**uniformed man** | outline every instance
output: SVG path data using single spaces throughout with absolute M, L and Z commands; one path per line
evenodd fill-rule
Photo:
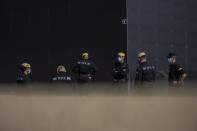
M 169 53 L 167 57 L 168 58 L 169 66 L 169 76 L 168 78 L 169 82 L 169 86 L 171 87 L 182 88 L 183 86 L 184 79 L 186 78 L 186 74 L 183 68 L 180 66 L 176 64 L 176 54 L 174 53 Z
M 93 62 L 92 63 L 89 59 L 89 54 L 86 52 L 82 54 L 82 59 L 76 62 L 75 66 L 73 67 L 73 71 L 77 76 L 78 82 L 81 83 L 86 83 L 92 80 L 96 73 L 96 67 Z
M 30 77 L 31 69 L 31 65 L 28 63 L 23 63 L 23 65 L 22 63 L 18 74 L 17 75 L 17 83 L 30 83 Z
M 63 65 L 59 65 L 57 68 L 57 74 L 56 75 L 52 77 L 51 81 L 54 83 L 69 83 L 73 82 L 73 79 L 71 75 L 67 73 L 66 69 Z
M 136 70 L 135 86 L 136 85 L 138 87 L 153 87 L 153 83 L 155 82 L 156 74 L 156 68 L 155 66 L 148 63 L 147 61 L 146 54 L 145 52 L 142 52 L 138 54 L 138 58 L 139 66 Z
M 121 52 L 119 52 L 118 55 L 117 60 L 114 65 L 112 73 L 114 82 L 117 83 L 124 83 L 128 81 L 129 66 L 128 65 L 125 60 L 125 53 Z

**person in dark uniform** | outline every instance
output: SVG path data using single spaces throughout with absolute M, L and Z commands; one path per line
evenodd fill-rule
M 22 63 L 18 74 L 17 75 L 17 81 L 16 79 L 17 83 L 21 84 L 30 83 L 31 82 L 30 78 L 31 70 L 31 65 L 28 63 L 23 63 L 23 65 Z
M 169 66 L 169 74 L 168 78 L 169 84 L 170 87 L 181 88 L 183 88 L 183 84 L 185 77 L 186 79 L 186 74 L 183 68 L 180 66 L 176 64 L 176 54 L 174 53 L 169 53 L 167 57 L 168 58 Z
M 142 52 L 138 54 L 138 58 L 139 66 L 136 70 L 135 85 L 138 87 L 153 87 L 153 83 L 155 82 L 156 76 L 156 68 L 155 66 L 148 63 L 147 61 L 146 54 L 145 52 Z
M 51 81 L 54 83 L 72 83 L 73 81 L 73 79 L 71 75 L 67 73 L 66 69 L 63 65 L 59 65 L 57 68 L 57 74 L 56 75 L 52 77 Z
M 94 63 L 89 60 L 89 54 L 86 52 L 82 54 L 82 59 L 76 62 L 76 63 L 72 70 L 77 76 L 77 78 L 79 83 L 87 83 L 93 79 L 93 75 L 94 77 L 96 73 L 96 67 Z
M 121 52 L 120 53 L 119 51 L 118 56 L 117 62 L 115 62 L 112 72 L 113 80 L 115 83 L 126 83 L 128 80 L 129 67 L 125 60 L 125 53 Z

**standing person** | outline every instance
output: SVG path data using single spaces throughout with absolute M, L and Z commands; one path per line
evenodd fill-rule
M 156 68 L 155 66 L 148 63 L 147 60 L 146 53 L 144 52 L 142 52 L 138 54 L 138 58 L 139 66 L 136 70 L 135 86 L 136 85 L 138 87 L 153 87 L 153 83 L 155 82 L 156 76 Z
M 55 76 L 52 77 L 51 81 L 54 83 L 69 83 L 73 82 L 73 79 L 71 75 L 67 73 L 67 72 L 66 68 L 62 65 L 59 65 L 57 68 L 57 72 Z
M 30 78 L 31 70 L 31 65 L 28 63 L 23 63 L 23 65 L 22 63 L 18 74 L 17 75 L 17 81 L 16 79 L 17 83 L 24 83 L 22 84 L 26 83 L 30 83 L 31 82 Z
M 117 60 L 114 65 L 112 73 L 113 79 L 114 82 L 117 83 L 126 83 L 128 80 L 129 67 L 125 59 L 125 53 L 121 52 L 119 52 L 118 55 Z
M 86 52 L 82 54 L 82 59 L 78 60 L 72 70 L 77 76 L 79 84 L 80 83 L 87 83 L 93 79 L 93 75 L 94 77 L 96 73 L 96 67 L 94 63 L 89 60 L 89 54 Z
M 168 79 L 169 83 L 169 87 L 181 88 L 183 87 L 183 83 L 186 77 L 186 74 L 183 68 L 180 66 L 176 64 L 176 54 L 174 53 L 169 53 L 167 57 L 168 58 L 169 66 L 169 74 Z

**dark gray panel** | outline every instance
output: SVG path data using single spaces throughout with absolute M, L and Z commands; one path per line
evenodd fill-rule
M 137 65 L 136 56 L 140 51 L 144 51 L 148 53 L 148 58 L 153 64 L 157 65 L 160 70 L 168 70 L 168 64 L 166 59 L 166 55 L 171 51 L 175 52 L 178 57 L 178 63 L 184 66 L 187 71 L 196 70 L 197 64 L 195 52 L 197 48 L 197 14 L 196 16 L 197 8 L 197 1 L 193 0 L 187 0 L 189 1 L 183 0 L 127 0 L 127 7 L 128 29 L 128 60 L 130 64 L 133 73 Z

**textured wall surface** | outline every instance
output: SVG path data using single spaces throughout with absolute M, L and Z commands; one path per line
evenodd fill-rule
M 193 0 L 132 0 L 127 0 L 127 6 L 128 28 L 128 55 L 130 65 L 133 70 L 133 72 L 137 65 L 136 58 L 138 52 L 143 51 L 147 52 L 149 61 L 156 65 L 159 70 L 164 70 L 168 69 L 168 64 L 166 58 L 167 54 L 171 51 L 176 53 L 178 57 L 178 63 L 184 66 L 185 70 L 189 72 L 192 71 L 196 71 L 197 64 L 196 60 L 197 60 L 196 54 L 197 44 L 197 14 L 196 16 L 197 8 L 197 1 Z

